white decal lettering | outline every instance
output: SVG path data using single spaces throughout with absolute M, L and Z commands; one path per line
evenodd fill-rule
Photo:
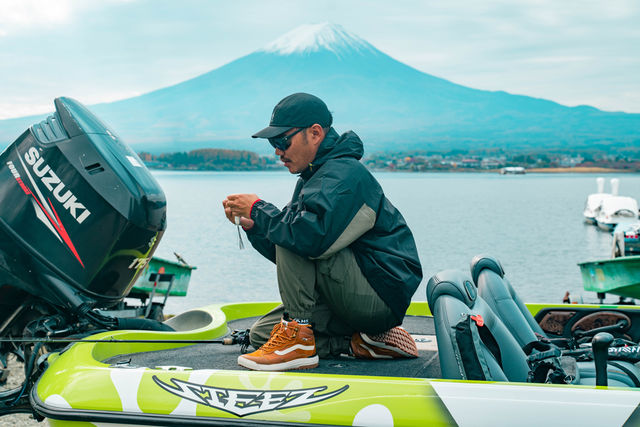
M 85 211 L 80 215 L 76 218 L 76 219 L 78 223 L 82 223 L 90 214 L 90 211 L 85 208 Z
M 63 204 L 63 206 L 76 221 L 80 224 L 90 216 L 91 212 L 81 203 L 77 201 L 77 197 L 69 189 L 62 194 L 66 186 L 49 165 L 45 163 L 36 147 L 30 147 L 25 154 L 24 158 L 29 165 L 31 165 L 35 175 L 41 178 L 42 183 L 54 196 L 57 201 Z M 50 210 L 45 200 L 37 186 L 29 173 L 29 178 L 32 182 L 36 192 L 45 208 L 51 214 Z M 26 167 L 23 162 L 22 164 L 26 172 Z
M 341 388 L 324 394 L 317 394 L 327 389 L 326 386 L 305 389 L 283 390 L 251 390 L 229 389 L 192 383 L 173 378 L 169 379 L 173 385 L 166 384 L 154 375 L 153 380 L 162 388 L 170 393 L 191 401 L 225 411 L 240 417 L 253 414 L 312 404 L 329 399 L 347 390 L 350 386 L 346 385 Z
M 65 188 L 65 184 L 61 182 L 60 182 L 53 191 L 53 193 L 55 197 L 60 203 L 64 203 L 65 202 L 70 198 L 72 194 L 70 190 L 67 190 L 64 195 L 65 196 L 61 196 L 61 191 Z
M 45 186 L 51 191 L 53 190 L 53 185 L 61 182 L 58 176 L 51 170 L 49 170 L 49 176 L 42 177 L 42 181 Z
M 31 147 L 25 154 L 24 156 L 25 160 L 29 165 L 33 165 L 35 162 L 40 156 L 38 151 L 36 147 Z
M 42 178 L 50 169 L 49 165 L 46 165 L 39 170 L 38 168 L 44 163 L 44 159 L 43 158 L 39 158 L 33 166 L 34 171 L 37 176 Z

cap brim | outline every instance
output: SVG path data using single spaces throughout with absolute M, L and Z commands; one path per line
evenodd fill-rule
M 275 137 L 293 128 L 294 127 L 288 126 L 283 127 L 273 126 L 269 126 L 251 136 L 254 138 L 270 138 Z

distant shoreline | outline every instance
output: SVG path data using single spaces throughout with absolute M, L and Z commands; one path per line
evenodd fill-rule
M 622 169 L 607 168 L 595 167 L 573 167 L 571 168 L 538 168 L 526 169 L 526 173 L 638 173 L 637 171 Z
M 602 174 L 619 173 L 640 173 L 640 159 L 629 159 L 625 157 L 613 157 L 603 154 L 599 157 L 585 153 L 585 157 L 572 153 L 567 154 L 533 153 L 508 155 L 502 152 L 485 154 L 454 152 L 446 154 L 412 153 L 377 153 L 361 160 L 370 171 L 383 172 L 484 173 L 518 174 L 527 173 L 598 173 Z M 154 154 L 143 152 L 137 153 L 148 168 L 171 170 L 242 171 L 254 171 L 283 170 L 276 156 L 263 156 L 251 151 L 213 148 L 203 148 L 186 152 Z
M 573 167 L 571 168 L 538 168 L 526 169 L 523 175 L 533 173 L 546 173 L 550 174 L 557 173 L 574 173 L 578 174 L 589 173 L 599 173 L 603 174 L 616 173 L 632 174 L 640 172 L 632 170 L 608 168 L 590 167 Z M 221 170 L 200 168 L 165 168 L 146 165 L 150 170 L 157 171 L 179 171 L 202 172 L 279 172 L 287 170 L 283 168 L 272 167 L 264 169 L 227 169 Z M 369 169 L 373 172 L 408 173 L 424 174 L 435 173 L 491 173 L 500 174 L 500 169 L 445 169 L 420 171 L 402 170 L 378 169 Z M 505 174 L 509 176 L 515 174 Z

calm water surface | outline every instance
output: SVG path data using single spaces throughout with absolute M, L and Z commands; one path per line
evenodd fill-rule
M 441 270 L 452 268 L 468 271 L 470 260 L 476 254 L 490 254 L 500 259 L 512 284 L 525 301 L 560 302 L 567 289 L 575 299 L 582 295 L 585 301 L 594 301 L 596 296 L 583 292 L 578 262 L 610 257 L 611 235 L 581 222 L 585 197 L 596 190 L 596 174 L 529 174 L 522 176 L 502 176 L 496 173 L 427 173 L 375 173 L 389 199 L 402 213 L 414 233 L 424 273 L 423 281 L 413 300 L 425 300 L 425 289 L 428 278 Z M 297 178 L 285 172 L 191 172 L 153 171 L 154 175 L 164 189 L 168 203 L 168 228 L 155 255 L 174 260 L 173 252 L 179 252 L 189 263 L 199 267 L 193 272 L 187 298 L 169 298 L 167 312 L 176 312 L 217 302 L 278 300 L 275 266 L 257 253 L 245 239 L 246 249 L 239 251 L 236 227 L 226 220 L 220 203 L 227 194 L 242 192 L 253 193 L 281 207 L 288 203 Z M 640 175 L 607 175 L 621 179 L 620 194 L 640 199 Z

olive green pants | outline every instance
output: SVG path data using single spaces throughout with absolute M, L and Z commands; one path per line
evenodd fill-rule
M 317 352 L 320 357 L 329 357 L 347 353 L 351 336 L 355 332 L 363 332 L 372 334 L 381 333 L 401 323 L 367 281 L 360 269 L 351 250 L 346 248 L 325 259 L 310 259 L 296 254 L 282 247 L 276 246 L 277 277 L 280 295 L 283 303 L 259 319 L 251 328 L 250 337 L 252 345 L 257 348 L 266 343 L 275 324 L 280 322 L 285 311 L 291 318 L 310 319 L 313 326 Z

